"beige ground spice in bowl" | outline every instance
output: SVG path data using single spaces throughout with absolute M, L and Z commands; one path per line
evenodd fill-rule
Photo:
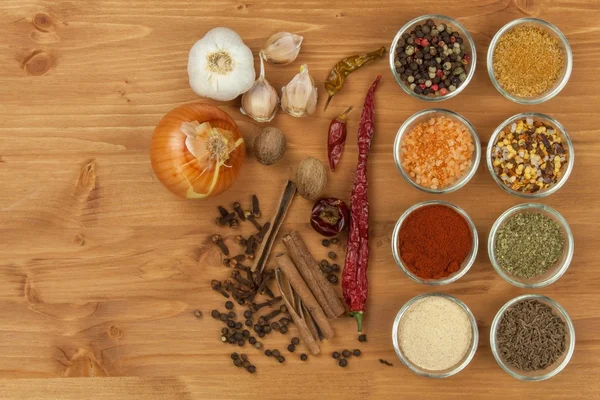
M 440 293 L 427 293 L 415 297 L 407 302 L 398 313 L 394 322 L 392 337 L 394 347 L 399 358 L 410 370 L 420 375 L 433 378 L 443 378 L 451 376 L 459 372 L 466 367 L 475 354 L 478 342 L 478 331 L 475 319 L 468 307 L 461 301 L 452 296 Z
M 560 30 L 553 25 L 543 20 L 532 18 L 523 18 L 512 21 L 499 30 L 491 41 L 487 56 L 487 65 L 490 78 L 495 87 L 504 97 L 515 102 L 525 104 L 538 104 L 548 100 L 556 95 L 566 84 L 571 74 L 573 59 L 571 49 L 567 40 Z

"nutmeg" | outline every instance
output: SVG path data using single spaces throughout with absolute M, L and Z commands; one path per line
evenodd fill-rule
M 286 150 L 286 139 L 282 131 L 274 127 L 264 127 L 257 136 L 254 143 L 254 153 L 257 160 L 264 165 L 271 165 L 273 164 L 282 158 Z
M 313 157 L 308 157 L 301 162 L 296 173 L 296 183 L 299 194 L 304 198 L 308 200 L 314 200 L 318 198 L 323 191 L 327 183 L 327 172 L 323 163 L 319 160 Z

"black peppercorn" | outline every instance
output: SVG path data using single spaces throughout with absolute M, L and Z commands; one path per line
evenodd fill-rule
M 247 309 L 244 313 L 244 317 L 247 319 L 251 319 L 253 315 L 252 311 L 248 310 Z
M 248 338 L 250 335 L 250 334 L 249 330 L 246 329 L 242 331 L 242 334 L 244 338 Z
M 280 333 L 285 334 L 288 332 L 288 328 L 287 326 L 283 326 L 281 327 L 280 328 Z
M 240 356 L 240 358 L 244 361 L 248 360 L 248 358 L 247 354 L 243 353 Z
M 243 346 L 245 345 L 245 341 L 242 339 L 243 340 L 238 340 L 237 342 L 238 346 L 242 347 Z
M 359 343 L 360 342 L 366 342 L 367 340 L 367 336 L 366 334 L 362 334 L 358 336 Z
M 215 309 L 211 311 L 211 316 L 216 319 L 220 318 L 220 312 L 217 310 Z
M 340 359 L 338 363 L 340 367 L 346 367 L 348 365 L 348 361 L 345 359 Z
M 347 358 L 351 356 L 351 352 L 349 350 L 345 349 L 342 353 L 343 357 Z
M 243 339 L 243 336 L 241 332 L 237 332 L 234 334 L 234 338 L 239 341 Z
M 243 326 L 241 322 L 236 322 L 235 325 L 235 329 L 236 329 L 240 330 L 242 327 Z
M 235 319 L 236 317 L 236 313 L 232 311 L 228 313 L 228 318 L 231 319 Z
M 247 360 L 246 360 L 242 362 L 242 367 L 247 368 L 245 369 L 249 368 L 250 364 L 251 365 L 249 361 Z
M 289 323 L 289 320 L 287 318 L 283 317 L 279 320 L 280 325 L 282 325 L 282 327 L 286 327 Z
M 294 352 L 295 350 L 295 346 L 293 344 L 289 344 L 287 347 L 287 350 L 290 352 Z
M 279 363 L 283 363 L 285 361 L 285 357 L 283 356 L 278 356 L 277 359 Z
M 306 361 L 308 358 L 307 354 L 303 353 L 300 355 L 300 359 L 303 361 Z
M 221 329 L 221 334 L 224 335 L 228 335 L 229 333 L 229 329 L 226 327 L 225 327 Z
M 329 274 L 327 277 L 328 281 L 332 284 L 337 284 L 338 282 L 338 277 L 334 274 Z
M 265 350 L 264 354 L 269 357 L 272 356 L 272 351 L 270 349 L 266 349 L 268 350 Z
M 254 365 L 250 365 L 249 367 L 248 365 L 247 371 L 251 373 L 255 373 L 256 371 L 256 367 Z
M 226 301 L 225 304 L 225 308 L 228 310 L 232 310 L 234 307 L 234 305 L 232 301 Z
M 265 332 L 261 331 L 260 333 L 259 331 L 257 335 L 261 338 L 264 338 L 265 334 Z
M 232 336 L 231 336 L 227 338 L 227 342 L 231 344 L 232 344 L 236 343 L 236 341 L 234 337 Z
M 253 321 L 249 319 L 246 319 L 244 323 L 245 325 L 249 327 L 253 325 Z
M 278 357 L 281 355 L 279 350 L 277 349 L 273 350 L 272 351 L 273 356 Z
M 326 268 L 324 267 L 329 266 L 329 262 L 325 259 L 323 259 L 324 260 L 321 260 L 320 265 L 322 268 Z
M 336 351 L 332 353 L 332 357 L 335 359 L 339 359 L 340 357 L 340 353 Z
M 254 345 L 256 342 L 256 338 L 254 337 L 249 337 L 248 342 L 252 345 Z
M 238 302 L 238 304 L 243 306 L 244 304 L 245 306 L 245 300 L 243 299 L 239 299 Z
M 270 325 L 266 325 L 264 326 L 263 327 L 263 331 L 266 335 L 267 334 L 271 333 L 271 329 L 272 329 Z
M 331 242 L 329 241 L 331 240 L 325 239 L 322 240 L 322 245 L 325 247 L 329 247 Z
M 353 355 L 357 357 L 361 355 L 361 351 L 358 349 L 354 349 L 353 351 Z
M 239 356 L 237 352 L 233 352 L 232 354 L 231 352 L 231 356 L 230 354 L 232 360 L 235 360 L 239 358 Z
M 236 367 L 242 367 L 243 362 L 242 360 L 238 358 L 239 359 L 235 359 L 233 362 Z
M 294 337 L 291 339 L 291 343 L 295 345 L 298 345 L 300 343 L 300 339 L 298 337 Z
M 225 313 L 219 315 L 219 319 L 224 322 L 226 322 L 228 318 L 227 315 L 228 314 L 223 314 Z
M 235 325 L 235 321 L 229 320 L 227 322 L 227 326 L 232 329 L 234 329 L 236 324 Z
M 277 322 L 273 322 L 272 324 L 271 322 L 271 326 L 272 330 L 279 331 L 280 327 L 280 324 Z
M 255 324 L 253 328 L 254 331 L 257 332 L 257 333 L 262 331 L 262 326 L 258 324 Z

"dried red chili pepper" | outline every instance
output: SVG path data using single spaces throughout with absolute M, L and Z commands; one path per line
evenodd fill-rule
M 351 105 L 347 110 L 332 120 L 330 124 L 328 138 L 328 155 L 330 168 L 333 173 L 335 168 L 341 157 L 345 144 L 347 135 L 346 122 L 345 118 L 352 109 Z
M 314 230 L 324 236 L 329 237 L 337 235 L 346 228 L 348 223 L 350 214 L 348 206 L 341 200 L 336 198 L 331 197 L 320 199 L 314 204 L 311 215 L 311 224 Z
M 368 285 L 367 274 L 369 251 L 368 242 L 368 223 L 369 211 L 368 196 L 367 163 L 368 155 L 374 133 L 374 92 L 381 78 L 380 74 L 371 86 L 365 99 L 358 132 L 358 162 L 350 202 L 351 218 L 347 250 L 342 280 L 343 294 L 346 302 L 349 307 L 350 315 L 356 318 L 358 326 L 358 333 L 362 332 L 362 320 L 363 314 L 366 310 L 366 303 L 368 292 Z

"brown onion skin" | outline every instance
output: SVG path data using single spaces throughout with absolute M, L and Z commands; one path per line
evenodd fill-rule
M 209 122 L 213 128 L 221 128 L 232 133 L 234 142 L 242 137 L 235 121 L 225 112 L 214 106 L 199 102 L 195 102 L 182 105 L 168 112 L 160 121 L 155 129 L 151 140 L 150 153 L 152 167 L 156 176 L 163 185 L 174 194 L 184 198 L 206 198 L 218 195 L 228 189 L 237 179 L 246 155 L 246 147 L 244 142 L 233 150 L 227 163 L 231 168 L 221 166 L 217 183 L 208 196 L 200 197 L 190 196 L 188 190 L 190 186 L 186 177 L 192 180 L 198 176 L 202 170 L 195 164 L 185 166 L 181 172 L 176 171 L 178 167 L 191 161 L 195 158 L 187 149 L 185 144 L 186 136 L 180 129 L 183 122 L 197 121 L 200 123 Z M 215 170 L 206 172 L 193 183 L 194 192 L 202 194 L 208 191 L 214 175 Z

